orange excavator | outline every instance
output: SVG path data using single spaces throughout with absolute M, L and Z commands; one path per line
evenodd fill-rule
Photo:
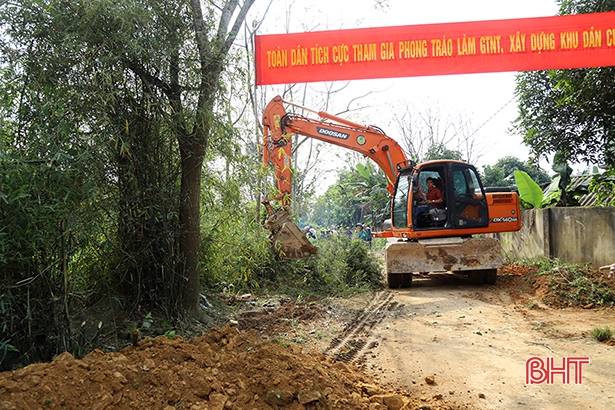
M 418 164 L 408 160 L 400 145 L 376 126 L 366 126 L 320 111 L 315 111 L 285 101 L 278 95 L 267 104 L 262 119 L 264 129 L 263 158 L 265 166 L 273 166 L 278 190 L 275 194 L 263 200 L 269 214 L 264 225 L 272 232 L 270 239 L 279 255 L 286 258 L 306 258 L 316 254 L 317 250 L 292 220 L 290 213 L 290 201 L 292 189 L 292 134 L 302 135 L 356 151 L 372 159 L 386 174 L 387 188 L 391 196 L 391 216 L 382 232 L 372 232 L 372 236 L 389 238 L 386 250 L 386 265 L 388 285 L 392 288 L 412 286 L 412 273 L 449 272 L 467 274 L 473 283 L 495 284 L 498 268 L 502 266 L 501 247 L 499 240 L 488 234 L 517 231 L 521 228 L 519 199 L 517 193 L 505 188 L 484 188 L 477 171 L 473 166 L 462 161 L 450 160 L 429 161 Z M 439 199 L 427 204 L 428 181 L 440 191 Z M 319 120 L 287 112 L 286 105 L 318 115 Z M 275 213 L 270 201 L 278 201 L 281 208 Z

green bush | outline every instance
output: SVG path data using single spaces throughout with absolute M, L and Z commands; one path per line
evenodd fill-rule
M 375 254 L 371 252 L 366 242 L 359 240 L 350 240 L 345 237 L 336 237 L 329 240 L 322 240 L 315 242 L 319 249 L 319 254 L 309 260 L 308 264 L 310 271 L 308 283 L 318 289 L 335 294 L 346 294 L 355 292 L 362 289 L 370 289 L 382 286 L 383 280 L 382 267 Z
M 612 330 L 607 326 L 603 327 L 605 328 L 597 328 L 599 327 L 594 328 L 591 332 L 592 337 L 596 340 L 600 342 L 605 342 L 611 339 L 612 337 Z
M 284 264 L 280 265 L 271 251 L 268 238 L 268 231 L 252 222 L 245 215 L 245 219 L 240 217 L 234 220 L 227 220 L 224 225 L 210 226 L 205 228 L 201 240 L 201 264 L 205 286 L 210 289 L 224 291 L 231 293 L 241 293 L 260 286 L 264 283 L 275 280 L 284 270 Z
M 204 285 L 210 289 L 235 294 L 255 291 L 283 293 L 290 296 L 300 294 L 346 294 L 382 286 L 383 279 L 382 268 L 376 254 L 372 252 L 366 242 L 358 240 L 350 240 L 344 235 L 335 236 L 328 239 L 320 238 L 313 243 L 320 249 L 317 255 L 307 259 L 294 260 L 281 258 L 272 251 L 268 237 L 269 232 L 247 216 L 234 215 L 233 219 L 227 219 L 223 229 L 219 226 L 205 226 L 201 244 L 201 264 L 204 275 Z
M 587 266 L 567 263 L 556 259 L 544 259 L 544 260 L 525 262 L 526 265 L 530 265 L 538 268 L 534 275 L 547 277 L 550 288 L 550 294 L 545 302 L 573 306 L 581 306 L 592 304 L 599 306 L 615 306 L 615 294 L 611 289 L 608 282 L 606 282 L 601 274 L 588 268 Z

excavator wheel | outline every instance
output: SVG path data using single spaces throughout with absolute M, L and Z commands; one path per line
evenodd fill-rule
M 496 283 L 497 277 L 497 269 L 487 269 L 489 270 L 485 270 L 483 280 L 484 283 L 489 285 L 493 285 Z
M 473 285 L 482 285 L 484 282 L 484 271 L 482 270 L 476 270 L 472 271 L 468 271 L 467 273 L 468 277 L 468 282 Z
M 412 286 L 412 273 L 388 273 L 387 276 L 388 287 L 392 289 L 407 288 Z
M 493 285 L 496 283 L 497 275 L 497 269 L 483 269 L 481 270 L 467 271 L 468 279 L 469 283 L 476 285 L 480 285 L 484 284 Z

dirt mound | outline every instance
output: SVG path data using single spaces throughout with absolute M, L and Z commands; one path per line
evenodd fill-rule
M 597 271 L 565 270 L 561 268 L 546 272 L 530 267 L 512 264 L 500 269 L 496 286 L 473 287 L 449 274 L 440 281 L 425 283 L 415 289 L 396 292 L 383 291 L 350 298 L 307 300 L 271 299 L 260 301 L 247 294 L 233 302 L 237 327 L 214 328 L 204 335 L 185 340 L 179 336 L 147 338 L 118 352 L 105 353 L 96 349 L 82 359 L 76 359 L 68 353 L 61 354 L 51 363 L 34 364 L 12 372 L 0 373 L 0 409 L 117 409 L 134 408 L 170 410 L 174 408 L 222 410 L 265 409 L 454 409 L 483 408 L 476 400 L 489 400 L 491 396 L 477 398 L 469 393 L 486 387 L 448 385 L 453 369 L 444 367 L 437 372 L 445 390 L 436 392 L 425 378 L 426 372 L 432 372 L 434 352 L 420 350 L 440 345 L 454 334 L 454 340 L 481 322 L 487 309 L 461 310 L 444 306 L 454 292 L 463 293 L 460 304 L 467 309 L 467 298 L 475 298 L 493 305 L 514 308 L 505 312 L 507 319 L 519 313 L 534 331 L 539 330 L 551 338 L 569 334 L 580 338 L 592 328 L 609 324 L 612 317 L 610 310 L 533 308 L 539 301 L 549 306 L 567 306 L 571 303 L 584 303 L 586 297 L 604 294 L 605 300 L 615 294 L 615 280 Z M 429 334 L 439 328 L 448 308 L 454 315 L 443 334 L 424 340 L 425 334 L 415 329 L 425 326 Z M 409 325 L 396 328 L 398 320 L 413 321 L 414 333 L 400 335 Z M 595 313 L 573 326 L 567 324 L 580 316 L 578 312 Z M 496 309 L 490 327 L 498 326 L 501 311 Z M 400 367 L 402 352 L 414 358 Z M 473 347 L 479 331 L 467 333 Z M 423 356 L 427 358 L 423 364 L 414 359 Z M 442 291 L 442 300 L 432 294 Z M 410 343 L 412 336 L 421 340 Z
M 227 326 L 221 329 L 213 329 L 204 335 L 187 341 L 178 336 L 143 339 L 136 347 L 127 347 L 118 352 L 105 353 L 97 349 L 80 360 L 67 353 L 63 353 L 50 363 L 34 364 L 19 370 L 0 374 L 0 409 L 81 409 L 113 409 L 117 408 L 170 409 L 177 408 L 196 409 L 390 409 L 415 408 L 448 409 L 463 408 L 438 397 L 417 399 L 402 391 L 388 392 L 355 368 L 340 362 L 333 363 L 316 350 L 304 355 L 299 345 L 284 346 L 261 339 L 252 332 L 242 333 L 234 327 Z
M 609 277 L 607 273 L 575 265 L 563 265 L 541 270 L 537 267 L 514 264 L 509 264 L 501 268 L 498 272 L 498 287 L 507 291 L 516 304 L 528 305 L 538 301 L 554 308 L 575 307 L 587 308 L 615 306 L 615 277 Z
M 515 304 L 526 305 L 536 298 L 541 299 L 542 295 L 537 295 L 536 290 L 528 280 L 528 277 L 534 274 L 538 269 L 534 267 L 530 267 L 514 264 L 507 264 L 498 270 L 498 277 L 496 285 L 499 289 L 504 290 L 508 293 Z

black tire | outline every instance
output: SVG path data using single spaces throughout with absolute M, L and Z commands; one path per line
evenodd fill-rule
M 388 287 L 392 289 L 405 288 L 412 286 L 412 274 L 410 273 L 405 274 L 401 273 L 396 273 L 394 274 L 387 274 L 387 279 Z
M 389 288 L 392 289 L 396 289 L 400 287 L 401 285 L 401 275 L 397 274 L 387 274 L 387 283 Z
M 412 287 L 412 281 L 413 277 L 412 273 L 405 273 L 407 274 L 402 274 L 402 280 L 401 287 L 403 288 L 407 288 Z
M 485 271 L 481 270 L 475 270 L 477 271 L 472 271 L 468 272 L 468 280 L 470 284 L 476 285 L 480 285 L 484 283 L 484 279 L 485 275 L 484 276 Z
M 485 270 L 483 280 L 484 283 L 489 285 L 493 285 L 496 283 L 497 277 L 497 269 L 488 269 L 490 270 Z

